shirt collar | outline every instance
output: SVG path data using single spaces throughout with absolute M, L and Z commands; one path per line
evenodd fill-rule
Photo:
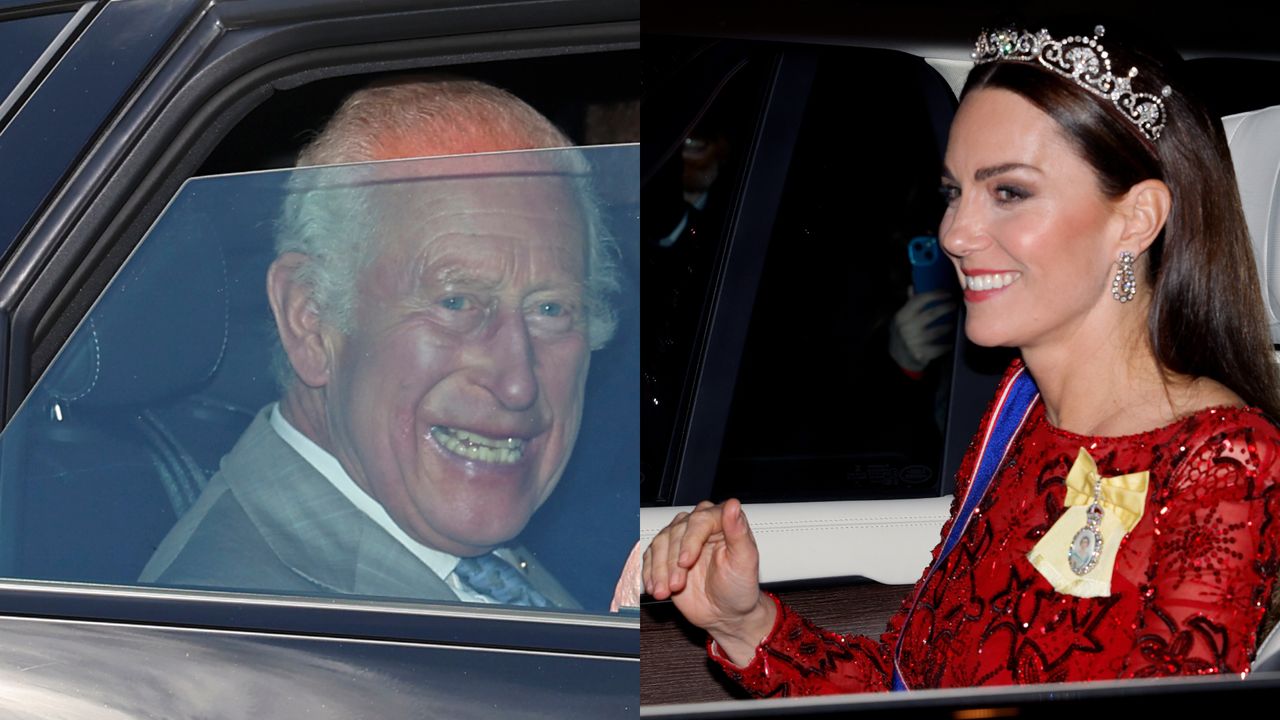
M 383 506 L 368 494 L 353 481 L 337 459 L 295 428 L 280 412 L 279 403 L 274 403 L 270 413 L 270 424 L 276 433 L 324 477 L 350 502 L 400 543 L 442 579 L 446 578 L 452 573 L 458 562 L 458 557 L 431 548 L 411 537 L 395 523 Z

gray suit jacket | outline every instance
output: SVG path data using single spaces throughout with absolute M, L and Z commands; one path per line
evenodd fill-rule
M 411 552 L 345 498 L 336 488 L 283 440 L 269 424 L 270 405 L 257 415 L 194 504 L 162 541 L 139 578 L 142 583 L 320 595 L 346 594 L 436 600 L 457 600 L 452 590 Z M 531 583 L 558 607 L 579 608 L 576 602 L 526 550 L 512 548 Z

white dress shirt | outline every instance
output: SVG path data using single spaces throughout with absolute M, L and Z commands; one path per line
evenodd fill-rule
M 338 460 L 299 431 L 284 417 L 277 402 L 271 409 L 270 424 L 277 434 L 323 476 L 350 502 L 394 538 L 446 583 L 459 599 L 466 602 L 495 603 L 492 599 L 476 593 L 462 583 L 453 572 L 459 561 L 458 557 L 431 548 L 409 536 L 390 516 L 383 506 L 355 483 L 341 465 Z

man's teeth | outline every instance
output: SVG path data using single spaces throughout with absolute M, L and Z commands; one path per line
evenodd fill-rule
M 981 275 L 969 275 L 965 276 L 965 288 L 972 291 L 980 291 L 1000 289 L 1010 284 L 1020 276 L 1020 273 L 1012 272 Z
M 488 463 L 509 464 L 517 462 L 522 456 L 525 446 L 525 440 L 518 438 L 493 438 L 475 433 L 441 426 L 433 426 L 430 431 L 432 436 L 439 444 L 450 452 L 461 457 Z

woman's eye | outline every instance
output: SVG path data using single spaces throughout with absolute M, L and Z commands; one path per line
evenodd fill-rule
M 1005 203 L 1014 202 L 1027 198 L 1030 194 L 1023 189 L 1016 186 L 1006 185 L 1001 185 L 996 187 L 995 194 L 998 200 Z
M 956 186 L 948 183 L 944 183 L 939 188 L 939 192 L 948 205 L 954 202 L 960 197 L 960 189 Z
M 451 296 L 441 300 L 439 304 L 444 309 L 452 311 L 463 311 L 471 308 L 471 304 L 468 298 L 461 296 Z

